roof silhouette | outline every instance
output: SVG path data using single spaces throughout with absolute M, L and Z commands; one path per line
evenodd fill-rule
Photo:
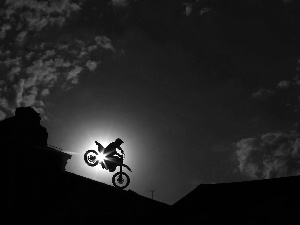
M 65 171 L 65 167 L 67 160 L 72 156 L 48 147 L 23 147 L 22 152 L 17 146 L 11 146 L 4 149 L 5 155 L 1 158 L 1 162 L 5 169 L 5 173 L 2 177 L 3 183 L 5 187 L 4 193 L 6 193 L 3 204 L 6 206 L 5 215 L 10 218 L 12 224 L 18 224 L 25 221 L 38 224 L 61 224 L 66 223 L 85 224 L 89 221 L 114 224 L 122 222 L 126 224 L 151 224 L 159 218 L 163 219 L 165 214 L 169 210 L 171 206 L 139 195 L 131 190 L 120 190 L 114 187 L 74 174 Z
M 28 109 L 19 109 L 15 116 L 0 122 L 0 142 L 2 174 L 2 204 L 5 208 L 3 214 L 8 224 L 85 224 L 89 223 L 130 224 L 235 224 L 276 224 L 280 223 L 289 224 L 298 219 L 300 194 L 300 176 L 253 181 L 216 184 L 201 184 L 172 206 L 141 196 L 131 190 L 122 190 L 81 176 L 66 172 L 65 168 L 67 161 L 72 156 L 47 145 L 47 130 L 39 125 L 39 116 Z M 35 118 L 29 123 L 24 119 L 29 111 L 30 118 Z M 20 126 L 27 128 L 18 130 Z
M 258 224 L 285 223 L 292 222 L 297 217 L 299 210 L 299 176 L 256 181 L 216 184 L 201 184 L 196 188 L 172 206 L 141 196 L 131 190 L 120 190 L 114 187 L 74 174 L 64 171 L 67 160 L 72 156 L 48 147 L 24 147 L 20 150 L 18 146 L 10 146 L 5 148 L 1 147 L 2 152 L 1 163 L 5 171 L 2 176 L 2 183 L 4 187 L 5 198 L 3 203 L 6 207 L 4 211 L 5 215 L 10 218 L 11 224 L 18 224 L 25 221 L 29 221 L 33 224 L 59 224 L 66 223 L 85 224 L 89 221 L 114 224 L 120 223 L 131 224 L 196 224 L 242 224 Z
M 226 223 L 235 224 L 271 224 L 271 221 L 276 224 L 280 221 L 284 222 L 291 221 L 295 218 L 300 209 L 299 203 L 300 197 L 300 176 L 295 176 L 291 177 L 286 177 L 261 180 L 229 183 L 209 184 L 201 184 L 173 205 L 173 210 L 179 214 L 184 215 L 179 218 L 184 224 L 187 218 L 193 218 L 193 221 L 209 222 L 213 224 L 222 224 Z

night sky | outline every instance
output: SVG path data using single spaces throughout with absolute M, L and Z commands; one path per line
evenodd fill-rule
M 130 189 L 144 196 L 151 197 L 151 190 L 155 190 L 154 199 L 173 204 L 201 183 L 220 183 L 300 175 L 300 137 L 299 133 L 300 103 L 300 2 L 291 0 L 185 0 L 36 0 L 7 0 L 0 3 L 0 120 L 14 115 L 15 108 L 21 106 L 31 106 L 42 115 L 41 124 L 47 128 L 49 134 L 48 143 L 73 154 L 66 167 L 67 171 L 112 185 L 111 181 L 112 173 L 87 166 L 82 157 L 87 149 L 96 149 L 96 139 L 105 146 L 119 137 L 125 142 L 122 146 L 126 154 L 125 163 L 132 168 Z

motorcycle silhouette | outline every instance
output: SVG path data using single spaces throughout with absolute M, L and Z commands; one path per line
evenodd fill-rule
M 98 151 L 94 150 L 87 150 L 84 155 L 84 160 L 86 164 L 92 167 L 99 165 L 97 164 L 101 164 L 102 168 L 108 170 L 111 168 L 106 164 L 117 166 L 120 168 L 119 172 L 115 173 L 112 178 L 112 182 L 114 186 L 120 189 L 124 189 L 129 185 L 130 181 L 130 179 L 128 175 L 124 172 L 123 171 L 123 167 L 127 168 L 131 173 L 133 171 L 127 165 L 123 163 L 125 156 L 124 152 L 120 160 L 121 161 L 116 162 L 113 158 L 106 157 L 104 153 L 103 154 L 104 148 L 101 144 L 100 144 L 96 142 L 98 146 Z

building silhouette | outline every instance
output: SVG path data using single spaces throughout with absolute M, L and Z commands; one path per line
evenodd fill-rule
M 39 125 L 40 117 L 29 109 L 23 108 L 16 111 L 16 116 L 0 122 L 0 133 L 2 138 L 0 143 L 2 172 L 1 181 L 3 194 L 1 201 L 3 208 L 1 218 L 4 224 L 85 224 L 94 223 L 117 224 L 228 224 L 290 224 L 298 220 L 300 193 L 300 176 L 232 183 L 214 184 L 202 184 L 171 206 L 149 198 L 143 197 L 131 190 L 120 190 L 114 187 L 74 174 L 65 171 L 65 166 L 70 155 L 47 146 L 47 130 Z
M 48 134 L 46 128 L 40 125 L 41 116 L 31 107 L 18 107 L 15 112 L 15 116 L 0 121 L 0 143 L 5 144 L 14 144 L 34 146 L 42 146 L 46 147 L 47 145 Z
M 40 118 L 38 114 L 26 107 L 26 108 L 17 108 L 15 116 L 0 122 L 0 133 L 1 137 L 0 148 L 2 154 L 1 161 L 1 165 L 4 170 L 2 174 L 2 190 L 4 194 L 2 198 L 2 203 L 5 208 L 2 212 L 5 224 L 77 224 L 100 223 L 118 224 L 122 223 L 129 224 L 152 224 L 156 221 L 163 221 L 170 207 L 169 205 L 142 196 L 130 190 L 120 190 L 114 187 L 74 174 L 65 171 L 66 162 L 72 156 L 47 145 L 47 132 L 45 128 L 40 125 Z

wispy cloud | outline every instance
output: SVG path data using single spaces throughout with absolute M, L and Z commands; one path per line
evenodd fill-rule
M 13 27 L 8 23 L 4 24 L 1 26 L 0 36 L 0 40 L 1 39 L 5 38 L 7 31 L 11 29 Z
M 46 96 L 50 94 L 50 92 L 48 88 L 46 88 L 41 91 L 41 96 Z
M 258 89 L 260 90 L 255 91 L 252 95 L 253 98 L 261 99 L 265 99 L 264 100 L 270 97 L 274 94 L 274 91 L 262 88 Z
M 104 35 L 100 36 L 96 36 L 95 39 L 96 43 L 101 47 L 105 49 L 111 49 L 109 50 L 115 51 L 114 47 L 113 47 L 110 39 Z
M 25 0 L 6 0 L 2 11 L 3 23 L 0 27 L 0 39 L 5 39 L 5 45 L 0 43 L 0 72 L 4 74 L 5 79 L 1 80 L 0 87 L 0 109 L 4 116 L 14 112 L 15 107 L 24 106 L 31 106 L 41 113 L 45 112 L 46 102 L 46 98 L 48 102 L 52 94 L 61 91 L 67 91 L 79 84 L 81 74 L 96 70 L 100 63 L 100 59 L 95 58 L 96 53 L 91 59 L 92 54 L 96 51 L 103 54 L 103 50 L 110 52 L 116 51 L 110 39 L 104 35 L 97 35 L 86 37 L 84 40 L 77 37 L 66 37 L 62 35 L 62 40 L 59 38 L 52 39 L 47 37 L 41 37 L 41 30 L 49 26 L 54 26 L 53 29 L 64 26 L 67 19 L 72 19 L 72 15 L 80 10 L 84 1 L 77 1 L 80 3 L 75 3 L 68 0 L 47 1 Z M 125 4 L 125 2 L 115 0 L 114 4 Z M 16 46 L 12 52 L 11 46 Z
M 269 133 L 265 134 L 260 137 L 250 138 L 246 138 L 241 140 L 235 144 L 236 148 L 237 148 L 236 153 L 237 159 L 239 163 L 239 171 L 250 178 L 255 179 L 266 179 L 276 177 L 291 176 L 296 175 L 300 175 L 300 135 L 295 132 L 286 133 L 282 132 L 278 132 L 276 133 Z
M 299 59 L 296 66 L 296 76 L 293 78 L 288 80 L 283 80 L 279 81 L 275 87 L 271 89 L 261 88 L 256 91 L 252 94 L 252 97 L 259 100 L 267 100 L 272 96 L 274 96 L 274 102 L 270 104 L 277 104 L 277 105 L 282 107 L 283 108 L 285 107 L 287 111 L 297 113 L 299 113 L 300 107 L 300 101 L 299 103 L 300 95 L 300 59 Z
M 290 4 L 294 2 L 296 0 L 281 0 L 286 4 Z
M 7 58 L 3 61 L 0 62 L 2 64 L 7 67 L 14 66 L 21 66 L 21 62 L 22 58 L 20 57 L 18 57 L 12 58 L 9 57 Z
M 284 81 L 280 81 L 277 86 L 277 88 L 284 88 L 282 89 L 286 88 L 290 88 L 288 87 L 292 84 L 291 83 L 290 81 L 282 80 Z
M 94 71 L 97 67 L 98 62 L 93 61 L 89 60 L 86 62 L 86 66 L 90 71 Z
M 187 16 L 189 16 L 192 12 L 193 8 L 191 3 L 188 3 L 184 2 L 183 5 L 185 6 L 185 10 L 184 14 Z
M 23 45 L 27 35 L 27 31 L 23 31 L 19 33 L 15 39 L 16 43 L 19 45 Z
M 13 86 L 15 88 L 16 96 L 15 102 L 16 100 L 16 106 L 19 107 L 23 97 L 24 87 L 24 79 L 20 79 L 22 80 L 19 80 L 18 84 L 17 84 Z
M 2 97 L 0 99 L 0 106 L 5 109 L 8 110 L 10 110 L 10 107 L 8 103 L 7 99 L 6 99 Z
M 127 0 L 111 0 L 111 4 L 115 7 L 128 7 L 128 5 L 129 5 Z
M 13 81 L 15 77 L 15 75 L 19 74 L 20 70 L 21 72 L 21 67 L 14 66 L 14 68 L 13 66 L 9 72 L 8 72 L 7 76 L 9 81 Z
M 29 30 L 34 30 L 39 31 L 48 25 L 52 25 L 56 24 L 62 26 L 67 18 L 70 17 L 71 13 L 79 11 L 81 9 L 80 5 L 75 3 L 71 3 L 69 0 L 47 1 L 23 0 L 6 0 L 6 7 L 7 5 L 6 14 L 6 20 L 14 20 L 14 17 L 17 16 L 21 19 L 21 22 L 25 22 Z
M 1 110 L 0 111 L 0 121 L 6 118 L 6 114 Z
M 76 66 L 75 68 L 68 72 L 67 79 L 66 77 L 67 81 L 69 81 L 74 84 L 77 84 L 78 82 L 78 77 L 79 73 L 83 70 L 83 68 L 79 66 Z

